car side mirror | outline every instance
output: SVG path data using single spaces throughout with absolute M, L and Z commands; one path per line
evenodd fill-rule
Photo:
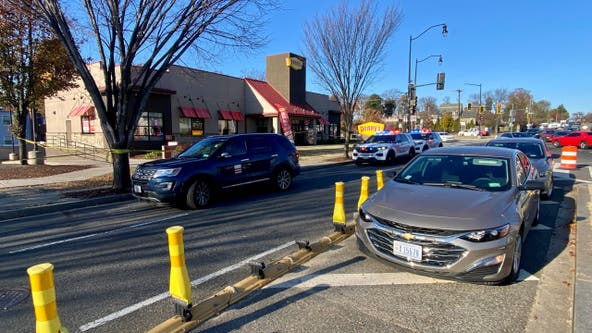
M 226 159 L 231 157 L 232 155 L 230 153 L 226 152 L 222 152 L 218 157 L 220 159 Z
M 545 186 L 544 182 L 540 180 L 529 180 L 523 185 L 521 185 L 517 188 L 521 191 L 538 190 L 544 190 Z

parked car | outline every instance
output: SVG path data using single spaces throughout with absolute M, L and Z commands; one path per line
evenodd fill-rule
M 480 132 L 478 128 L 475 127 L 467 130 L 462 130 L 458 132 L 458 135 L 461 136 L 479 136 L 480 134 Z
M 414 141 L 408 133 L 400 133 L 396 134 L 377 134 L 370 137 L 363 143 L 355 146 L 352 153 L 352 158 L 358 165 L 364 162 L 383 162 L 389 164 L 393 163 L 397 158 L 404 157 L 412 158 L 416 153 Z
M 563 136 L 553 137 L 552 139 L 552 143 L 555 147 L 570 146 L 576 146 L 582 149 L 585 149 L 592 146 L 592 132 L 582 131 L 573 131 Z
M 260 134 L 240 134 L 208 137 L 192 145 L 175 158 L 151 161 L 137 166 L 132 177 L 132 193 L 136 198 L 160 202 L 167 202 L 180 204 L 192 209 L 207 207 L 217 191 L 244 185 L 265 182 L 271 183 L 277 190 L 284 191 L 291 187 L 294 177 L 300 173 L 299 154 L 294 145 L 284 136 L 276 134 Z
M 417 133 L 413 132 L 415 133 L 409 133 L 413 140 L 416 153 L 420 153 L 426 150 L 430 148 L 426 139 L 422 134 L 418 132 Z
M 456 141 L 456 138 L 452 135 L 448 133 L 450 132 L 443 131 L 441 132 L 437 132 L 441 138 L 443 142 L 449 142 Z
M 504 132 L 506 133 L 502 133 L 496 136 L 496 138 L 525 138 L 532 137 L 532 135 L 530 133 L 526 132 Z
M 540 138 L 547 142 L 551 142 L 551 139 L 555 134 L 557 130 L 555 129 L 544 129 L 539 132 L 539 138 Z
M 515 280 L 519 273 L 523 244 L 531 227 L 538 222 L 540 199 L 539 193 L 545 186 L 537 177 L 537 171 L 523 152 L 513 149 L 478 146 L 457 146 L 429 150 L 417 156 L 400 171 L 396 176 L 362 204 L 356 219 L 355 232 L 362 250 L 393 264 L 421 273 L 443 277 L 489 284 L 509 283 Z
M 551 152 L 543 140 L 536 138 L 499 138 L 494 140 L 490 140 L 485 146 L 510 148 L 519 150 L 526 154 L 538 172 L 539 179 L 545 182 L 545 187 L 543 191 L 541 191 L 541 196 L 544 200 L 550 198 L 552 194 L 554 183 L 553 172 L 554 160 Z
M 438 132 L 429 132 L 425 133 L 422 133 L 422 136 L 427 143 L 428 147 L 430 148 L 434 148 L 443 147 L 443 140 Z

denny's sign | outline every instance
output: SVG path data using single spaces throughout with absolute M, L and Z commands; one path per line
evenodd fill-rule
M 358 125 L 358 133 L 364 136 L 370 136 L 375 134 L 376 132 L 383 131 L 385 126 L 384 124 L 373 122 L 369 122 Z

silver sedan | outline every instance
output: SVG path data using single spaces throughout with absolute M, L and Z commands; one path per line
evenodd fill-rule
M 392 180 L 385 184 L 383 188 L 368 199 L 360 208 L 356 223 L 356 234 L 362 250 L 388 262 L 421 273 L 487 284 L 511 283 L 518 277 L 523 243 L 531 227 L 538 222 L 540 201 L 539 194 L 545 185 L 536 178 L 536 170 L 522 151 L 503 148 L 461 146 L 428 150 L 414 159 Z

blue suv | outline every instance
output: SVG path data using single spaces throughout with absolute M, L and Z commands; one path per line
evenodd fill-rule
M 294 177 L 300 173 L 299 156 L 297 149 L 284 135 L 256 133 L 208 137 L 192 145 L 175 158 L 152 161 L 138 165 L 132 177 L 132 194 L 139 199 L 180 204 L 192 209 L 204 208 L 209 205 L 217 191 L 245 185 L 269 181 L 277 190 L 284 191 L 290 187 Z

